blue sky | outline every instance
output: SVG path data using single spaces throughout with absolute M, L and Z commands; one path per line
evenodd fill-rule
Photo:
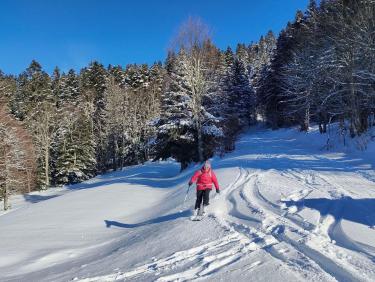
M 66 0 L 0 0 L 0 69 L 6 73 L 16 74 L 21 72 L 28 66 L 32 59 L 38 60 L 46 71 L 51 72 L 56 65 L 65 71 L 72 67 L 77 70 L 85 66 L 92 60 L 98 60 L 104 64 L 123 65 L 131 63 L 152 63 L 158 60 L 164 60 L 170 40 L 177 31 L 180 24 L 190 16 L 198 16 L 212 28 L 213 40 L 218 47 L 225 48 L 229 45 L 235 47 L 238 42 L 249 43 L 257 40 L 270 29 L 277 33 L 286 25 L 287 21 L 294 19 L 295 12 L 299 9 L 304 10 L 307 6 L 308 0 L 185 0 Z

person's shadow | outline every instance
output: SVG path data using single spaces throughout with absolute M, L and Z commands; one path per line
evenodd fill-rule
M 179 218 L 183 218 L 188 217 L 192 214 L 190 210 L 186 210 L 182 212 L 178 212 L 158 217 L 145 221 L 133 224 L 129 224 L 116 221 L 106 220 L 104 220 L 105 224 L 107 228 L 111 228 L 112 226 L 116 227 L 125 228 L 134 228 L 148 225 L 160 223 L 175 220 Z

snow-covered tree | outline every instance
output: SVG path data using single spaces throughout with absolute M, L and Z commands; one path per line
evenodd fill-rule
M 55 167 L 55 171 L 54 175 L 56 184 L 64 184 L 77 183 L 88 179 L 94 176 L 96 171 L 95 147 L 89 119 L 92 117 L 86 115 L 83 109 L 71 104 L 64 104 L 64 112 L 61 113 L 59 117 L 59 128 L 56 134 L 55 143 L 54 143 L 56 154 Z
M 158 137 L 159 157 L 165 158 L 170 156 L 174 157 L 180 161 L 183 169 L 190 161 L 202 161 L 213 153 L 205 147 L 205 140 L 207 136 L 221 137 L 222 131 L 217 125 L 217 119 L 208 110 L 209 106 L 204 102 L 213 100 L 210 96 L 213 92 L 212 84 L 214 80 L 212 69 L 216 67 L 212 62 L 211 58 L 215 57 L 215 51 L 208 38 L 208 32 L 205 25 L 201 21 L 190 18 L 182 27 L 178 36 L 177 40 L 179 51 L 177 56 L 169 54 L 169 73 L 166 83 L 166 91 L 162 97 L 162 113 L 158 125 Z
M 52 92 L 51 79 L 48 74 L 43 71 L 39 63 L 33 61 L 24 73 L 20 77 L 15 99 L 13 101 L 13 109 L 15 109 L 15 115 L 21 119 L 24 119 L 33 137 L 38 158 L 38 178 L 40 187 L 46 188 L 50 185 L 51 179 L 51 147 L 53 138 L 57 128 L 56 119 L 56 100 Z
M 21 193 L 30 192 L 36 188 L 36 168 L 37 167 L 34 147 L 31 136 L 25 129 L 23 124 L 13 118 L 9 113 L 8 106 L 7 108 L 8 101 L 1 97 L 0 102 L 0 198 L 3 202 L 4 211 L 10 207 L 9 196 L 14 193 Z
M 186 54 L 183 48 L 179 53 L 175 63 L 167 81 L 167 87 L 165 91 L 162 95 L 161 105 L 162 109 L 161 116 L 157 123 L 158 133 L 157 147 L 158 157 L 165 158 L 172 156 L 181 161 L 182 166 L 186 165 L 193 157 L 196 154 L 195 145 L 196 140 L 194 127 L 192 106 L 193 106 L 189 85 L 186 83 L 187 79 L 183 61 L 185 61 Z
M 62 101 L 73 101 L 77 99 L 80 93 L 79 80 L 74 70 L 70 69 L 65 75 L 65 73 L 61 76 L 60 80 L 60 84 L 59 99 Z
M 270 65 L 266 67 L 265 71 L 262 71 L 262 76 L 257 84 L 257 102 L 259 109 L 263 116 L 263 119 L 274 129 L 284 125 L 290 125 L 293 120 L 288 116 L 284 115 L 285 111 L 285 103 L 280 103 L 283 99 L 284 93 L 283 84 L 281 75 L 283 67 L 288 63 L 289 63 L 293 55 L 292 51 L 295 45 L 298 32 L 301 27 L 301 24 L 304 16 L 302 12 L 298 11 L 294 22 L 287 24 L 286 28 L 282 30 L 277 40 L 276 48 L 273 55 Z
M 96 151 L 97 167 L 98 171 L 106 171 L 106 164 L 108 161 L 108 156 L 106 150 L 107 145 L 106 142 L 107 131 L 107 126 L 105 123 L 105 112 L 106 98 L 105 94 L 107 79 L 107 72 L 103 65 L 94 60 L 88 67 L 83 69 L 80 74 L 82 91 L 85 92 L 85 95 L 91 95 L 90 99 L 93 103 L 94 111 L 91 116 L 94 134 L 94 141 L 96 145 Z

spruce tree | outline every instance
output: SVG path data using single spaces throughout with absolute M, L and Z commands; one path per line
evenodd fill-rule
M 158 153 L 157 158 L 165 159 L 172 156 L 181 162 L 181 168 L 184 168 L 192 160 L 197 160 L 195 148 L 196 144 L 194 125 L 192 119 L 193 115 L 192 104 L 192 99 L 190 95 L 190 86 L 186 83 L 187 77 L 186 70 L 184 66 L 184 60 L 186 60 L 186 55 L 185 50 L 181 49 L 173 66 L 170 70 L 166 92 L 162 94 L 161 105 L 162 113 L 157 125 L 158 130 L 157 143 L 157 149 Z
M 81 73 L 82 89 L 87 95 L 91 96 L 90 100 L 92 100 L 94 108 L 92 115 L 92 122 L 94 134 L 94 140 L 96 148 L 96 152 L 97 168 L 100 173 L 106 171 L 108 164 L 108 156 L 106 150 L 107 146 L 106 141 L 106 137 L 107 133 L 106 131 L 107 127 L 105 123 L 105 111 L 106 99 L 105 95 L 107 76 L 107 72 L 103 65 L 95 61 L 94 60 L 87 68 L 83 69 Z
M 56 100 L 52 91 L 52 83 L 48 74 L 43 71 L 41 65 L 35 61 L 33 61 L 22 76 L 22 83 L 19 87 L 19 92 L 22 98 L 21 105 L 21 114 L 33 136 L 37 150 L 38 160 L 38 174 L 39 186 L 42 188 L 46 188 L 50 186 L 51 182 L 51 154 L 52 144 L 57 128 Z

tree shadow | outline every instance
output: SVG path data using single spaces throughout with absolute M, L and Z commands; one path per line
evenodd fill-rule
M 281 135 L 277 137 L 273 136 L 274 132 L 266 130 L 261 133 L 260 137 L 255 131 L 254 135 L 246 135 L 236 142 L 236 150 L 227 154 L 224 159 L 219 162 L 218 167 L 223 168 L 238 166 L 251 169 L 261 169 L 265 170 L 272 169 L 280 170 L 297 169 L 303 169 L 317 171 L 357 172 L 358 171 L 374 171 L 375 165 L 365 152 L 357 152 L 351 155 L 341 151 L 327 151 L 322 148 L 323 144 L 319 144 L 320 140 L 305 138 L 295 138 L 291 137 L 289 132 L 281 132 Z M 311 142 L 316 142 L 316 146 L 311 146 Z M 334 159 L 331 154 L 335 154 Z M 374 181 L 374 179 L 369 180 Z
M 145 221 L 133 224 L 122 223 L 116 221 L 104 220 L 105 224 L 107 228 L 111 228 L 113 226 L 123 228 L 135 228 L 144 226 L 149 225 L 175 220 L 179 218 L 184 218 L 188 217 L 192 214 L 190 210 L 186 210 L 182 212 L 178 212 L 158 217 Z
M 264 170 L 275 169 L 281 171 L 286 171 L 295 169 L 322 172 L 326 171 L 331 172 L 356 172 L 360 171 L 365 172 L 372 172 L 375 168 L 373 164 L 361 158 L 351 158 L 343 154 L 340 158 L 332 159 L 328 157 L 321 156 L 317 153 L 296 152 L 283 148 L 283 156 L 279 155 L 271 149 L 269 153 L 256 150 L 250 154 L 238 155 L 230 155 L 214 164 L 214 169 L 221 169 L 237 167 L 242 167 L 246 169 L 260 169 Z M 153 172 L 154 167 L 152 165 L 144 170 L 139 171 L 136 173 L 129 173 L 117 172 L 117 175 L 104 175 L 100 181 L 94 182 L 84 182 L 79 184 L 68 186 L 68 189 L 77 190 L 95 188 L 115 184 L 123 184 L 151 186 L 157 188 L 170 188 L 185 182 L 187 183 L 194 170 L 199 168 L 199 165 L 179 173 L 175 171 L 172 175 L 167 175 L 162 171 L 169 168 L 160 166 Z M 249 146 L 256 147 L 261 145 L 250 142 Z M 373 181 L 372 177 L 370 174 L 368 180 Z M 295 147 L 295 151 L 300 150 Z
M 52 195 L 46 196 L 38 195 L 34 195 L 24 194 L 23 196 L 26 201 L 32 203 L 36 203 L 53 198 L 60 196 L 58 195 Z
M 187 183 L 189 178 L 193 172 L 192 169 L 197 169 L 197 165 L 191 168 L 186 170 L 181 173 L 177 164 L 178 163 L 168 163 L 162 164 L 152 163 L 144 166 L 137 166 L 126 169 L 122 171 L 118 171 L 105 174 L 95 177 L 100 181 L 91 182 L 89 181 L 67 186 L 68 189 L 75 190 L 87 189 L 116 184 L 121 184 L 140 185 L 151 186 L 157 188 L 170 188 L 180 184 L 184 181 Z
M 288 207 L 292 206 L 296 206 L 300 210 L 305 207 L 316 210 L 320 213 L 321 216 L 325 216 L 330 215 L 334 217 L 336 221 L 342 219 L 343 219 L 365 225 L 370 226 L 370 227 L 375 225 L 375 199 L 369 198 L 354 199 L 350 197 L 341 197 L 343 198 L 333 199 L 321 198 L 305 199 L 298 201 L 282 201 Z
M 251 135 L 242 137 L 236 143 L 236 151 L 226 154 L 224 158 L 212 164 L 214 169 L 220 169 L 238 167 L 242 167 L 246 169 L 260 169 L 264 170 L 275 169 L 281 171 L 286 171 L 295 169 L 322 172 L 326 171 L 331 172 L 356 172 L 360 171 L 370 181 L 375 181 L 375 176 L 366 172 L 372 172 L 375 168 L 374 163 L 368 160 L 365 153 L 359 153 L 354 157 L 341 152 L 337 154 L 334 159 L 331 156 L 331 152 L 319 150 L 319 144 L 316 144 L 316 150 L 312 150 L 305 144 L 312 141 L 301 142 L 298 138 L 290 137 L 288 131 L 285 136 L 273 137 L 273 133 L 271 130 L 269 135 L 263 132 L 264 136 Z M 121 171 L 107 173 L 96 177 L 96 181 L 90 182 L 90 181 L 68 186 L 68 189 L 76 190 L 94 188 L 107 185 L 118 184 L 143 185 L 158 188 L 170 188 L 188 181 L 194 170 L 199 169 L 199 164 L 180 173 L 180 166 L 176 163 L 158 163 L 156 162 L 127 168 Z

